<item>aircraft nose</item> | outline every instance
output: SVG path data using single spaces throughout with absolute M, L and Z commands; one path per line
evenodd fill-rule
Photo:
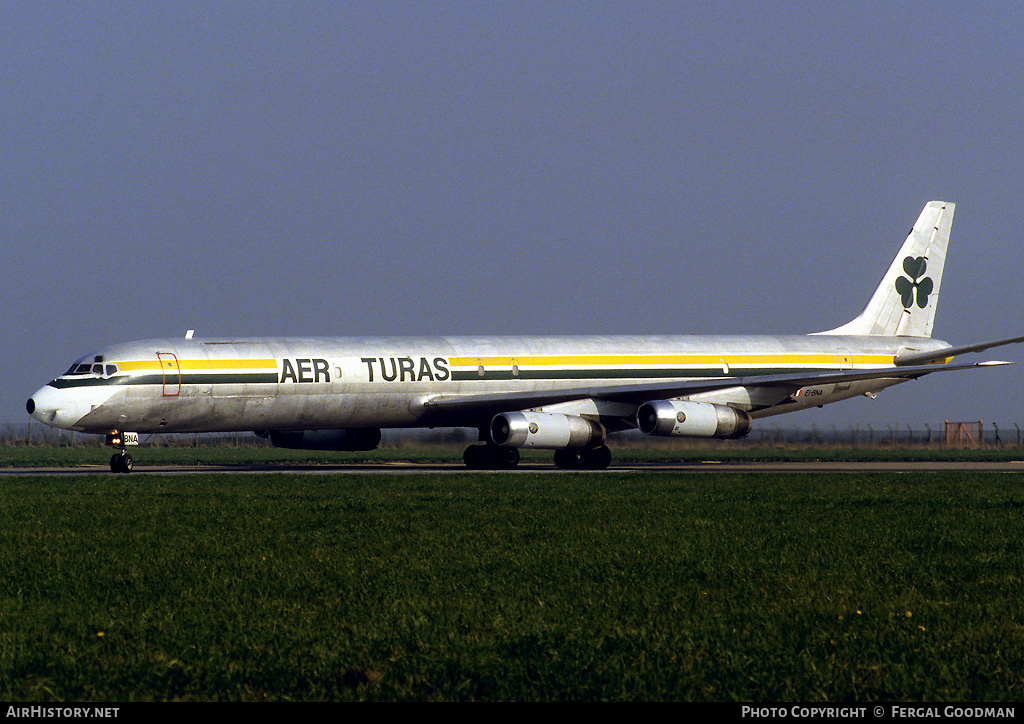
M 70 421 L 61 419 L 67 416 L 61 414 L 64 400 L 59 390 L 48 386 L 40 389 L 30 397 L 26 404 L 26 410 L 33 417 L 46 424 L 60 427 Z

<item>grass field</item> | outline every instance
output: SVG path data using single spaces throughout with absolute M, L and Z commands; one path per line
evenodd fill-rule
M 44 477 L 0 479 L 0 699 L 17 701 L 240 700 L 508 700 L 1019 701 L 1024 699 L 1024 476 L 1012 474 L 732 475 L 629 474 L 619 476 L 545 473 L 376 476 L 237 475 Z

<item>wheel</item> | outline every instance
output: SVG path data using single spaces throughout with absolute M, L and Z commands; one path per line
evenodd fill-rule
M 578 449 L 559 449 L 554 452 L 554 462 L 557 467 L 563 469 L 578 469 L 582 467 L 583 461 L 583 451 Z
M 467 468 L 473 470 L 480 470 L 486 468 L 486 450 L 484 445 L 470 445 L 465 449 L 463 458 Z
M 511 470 L 518 466 L 520 459 L 520 454 L 517 448 L 510 447 L 488 446 L 487 451 L 487 460 L 489 469 L 504 470 Z
M 586 450 L 583 456 L 583 467 L 592 470 L 603 470 L 607 468 L 611 461 L 611 452 L 607 446 L 602 445 L 597 447 Z
M 507 470 L 514 469 L 519 464 L 520 456 L 518 448 L 502 447 L 491 444 L 467 446 L 463 456 L 466 467 L 473 470 Z
M 131 456 L 126 454 L 120 454 L 116 453 L 110 457 L 110 468 L 113 473 L 130 473 L 133 468 L 133 460 Z

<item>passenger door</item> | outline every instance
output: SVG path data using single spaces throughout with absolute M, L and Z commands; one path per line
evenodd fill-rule
M 179 361 L 175 354 L 167 352 L 158 352 L 157 354 L 162 374 L 163 396 L 178 396 L 181 391 L 181 373 Z

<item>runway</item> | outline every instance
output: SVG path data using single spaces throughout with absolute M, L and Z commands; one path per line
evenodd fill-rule
M 129 477 L 204 474 L 216 474 L 391 475 L 428 474 L 433 475 L 498 474 L 515 475 L 545 473 L 602 475 L 626 475 L 644 473 L 672 473 L 692 475 L 715 473 L 793 474 L 963 472 L 1024 473 L 1024 460 L 996 462 L 982 461 L 887 461 L 728 462 L 707 460 L 698 462 L 681 462 L 621 463 L 600 471 L 562 470 L 549 464 L 525 463 L 510 471 L 484 471 L 470 470 L 460 463 L 319 464 L 223 465 L 137 465 Z M 65 467 L 12 468 L 0 469 L 0 477 L 86 476 L 108 476 L 112 474 L 106 464 Z

